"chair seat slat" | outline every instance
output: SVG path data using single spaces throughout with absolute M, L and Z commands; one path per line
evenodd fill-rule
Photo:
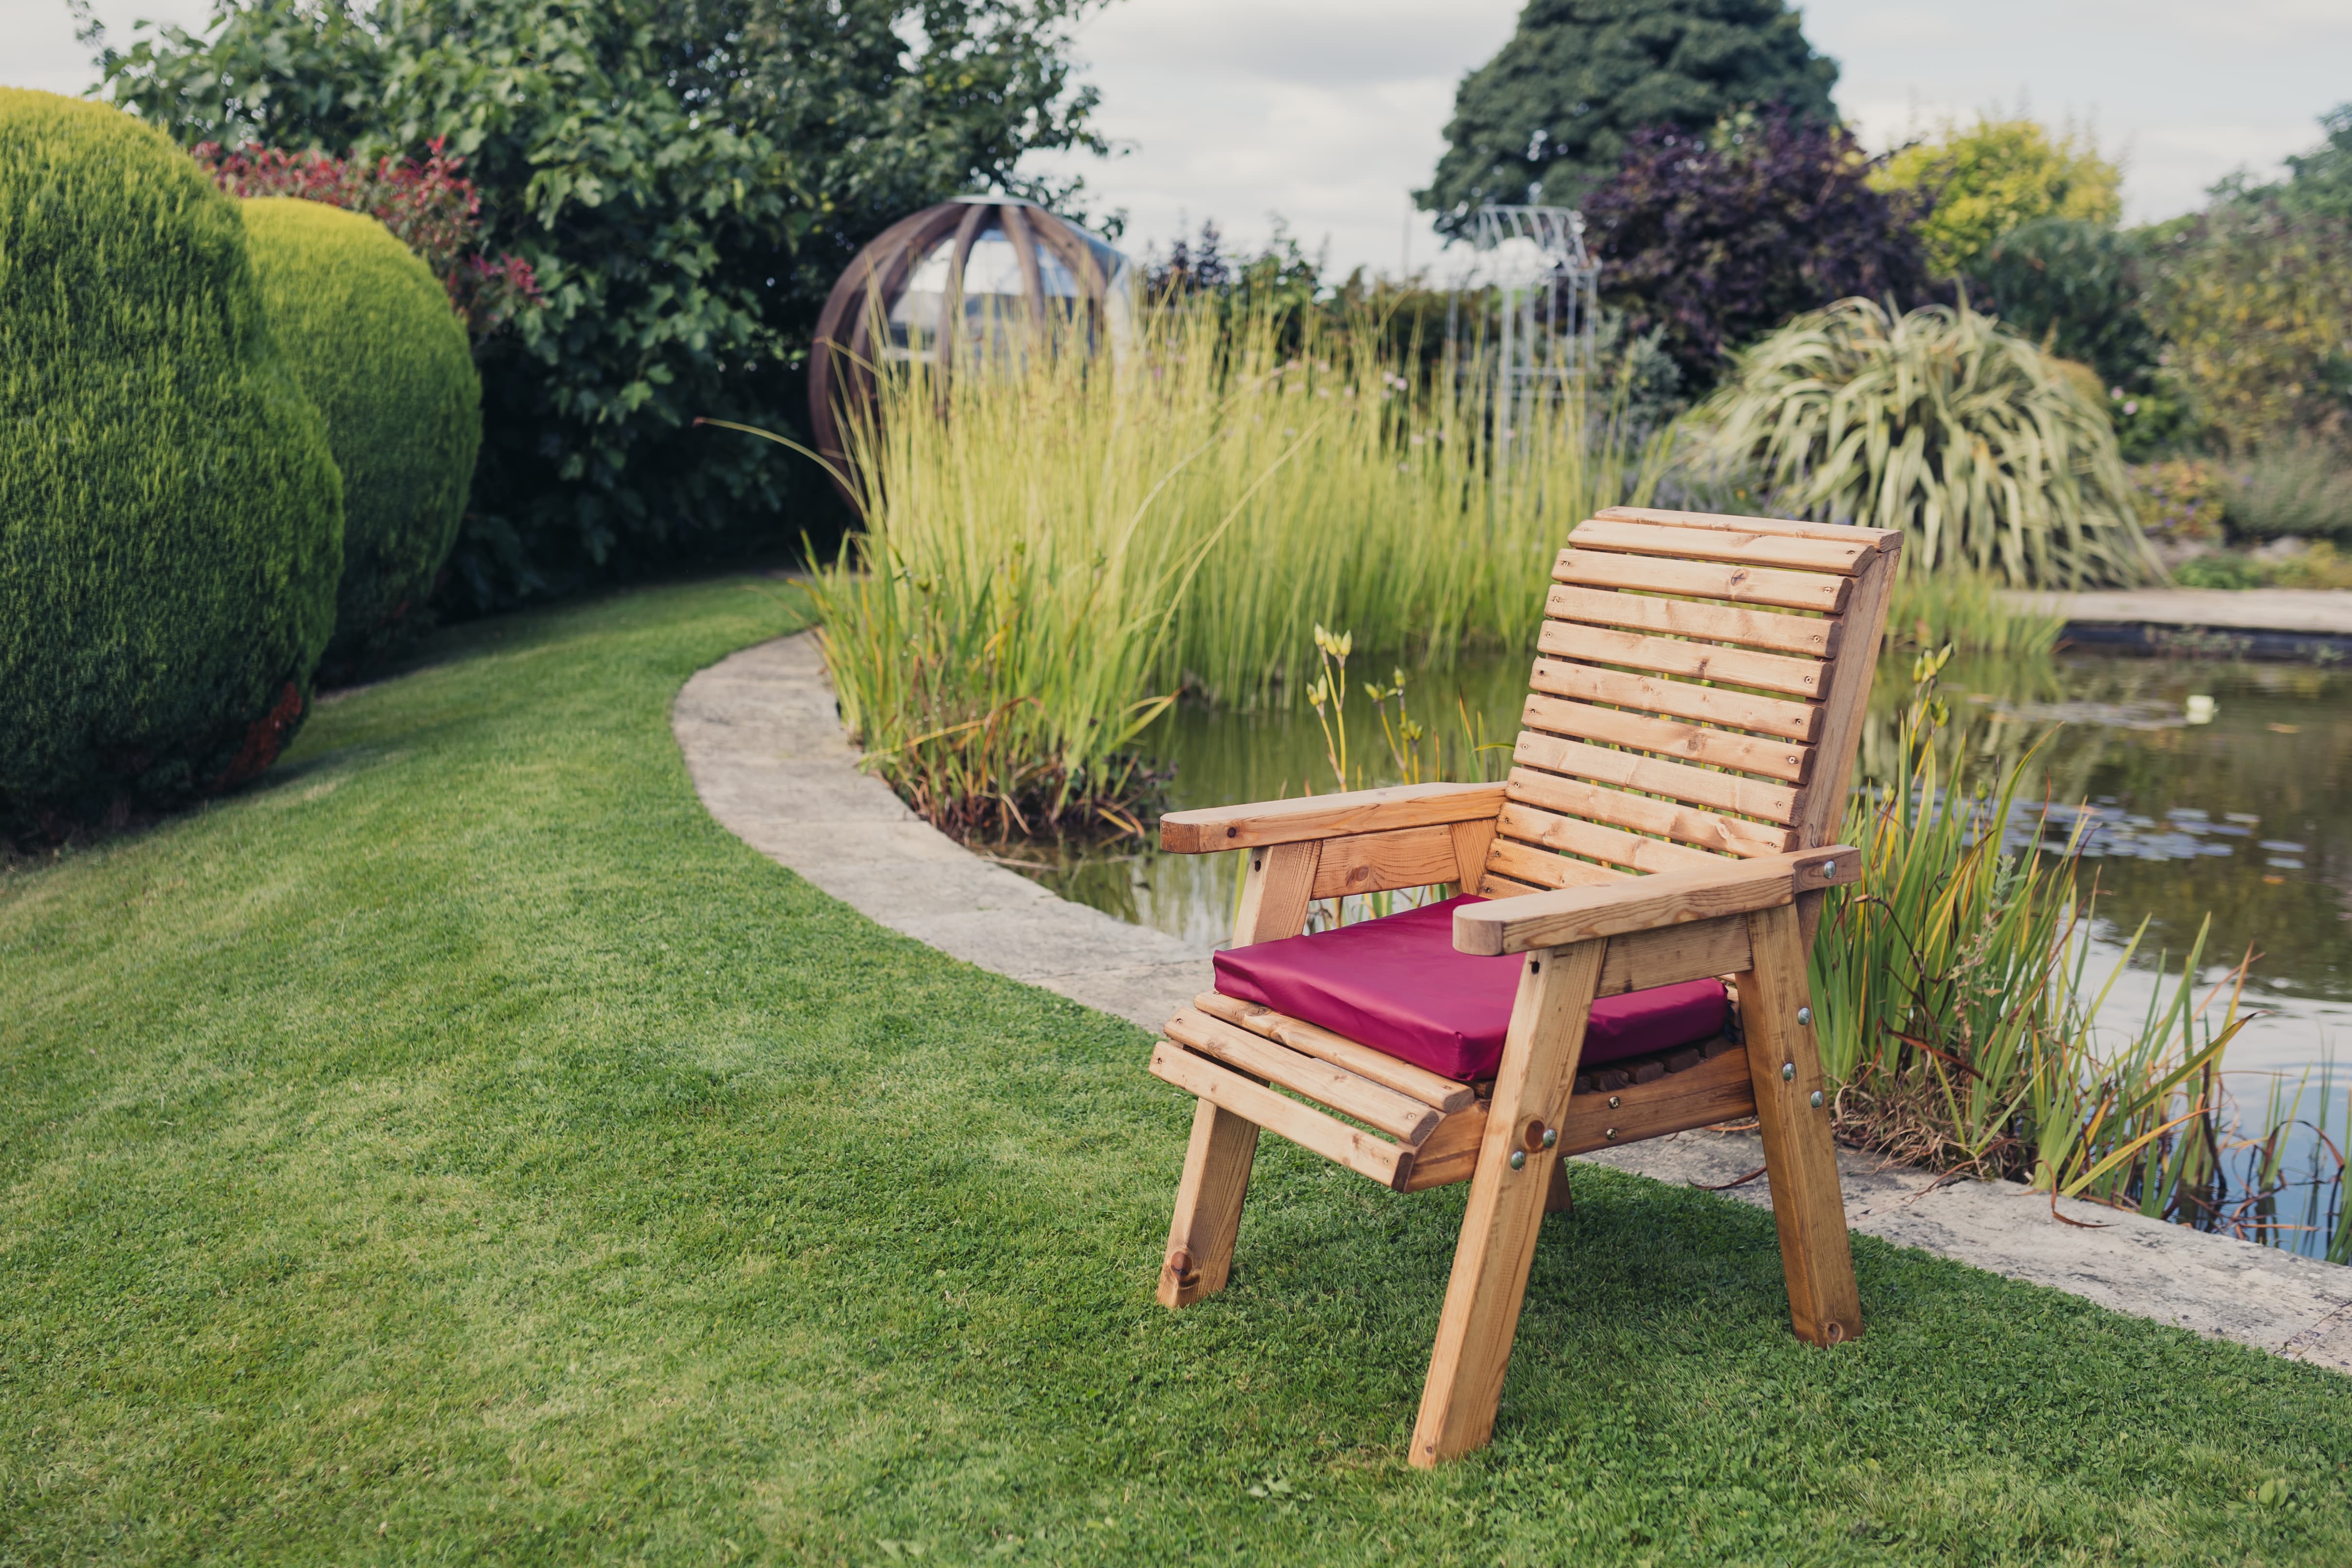
M 1630 589 L 1833 614 L 1842 610 L 1853 580 L 1842 576 L 1575 549 L 1562 550 L 1552 573 L 1555 581 L 1568 584 Z
M 1507 805 L 1498 817 L 1498 837 L 1594 858 L 1643 872 L 1706 868 L 1730 865 L 1722 856 L 1516 802 Z
M 1476 889 L 1480 898 L 1489 900 L 1516 897 L 1549 890 L 1547 887 L 1516 879 L 1488 869 L 1484 875 Z
M 1570 536 L 1570 543 L 1578 547 L 1849 575 L 1858 572 L 1858 563 L 1876 554 L 1875 542 L 1849 537 L 1842 540 L 1795 538 L 1752 530 L 1678 527 L 1643 522 L 1597 519 L 1582 523 Z
M 1289 1089 L 1407 1143 L 1418 1143 L 1434 1127 L 1441 1113 L 1424 1102 L 1192 1008 L 1184 1008 L 1169 1020 L 1163 1029 L 1170 1038 L 1247 1073 Z
M 1530 683 L 1535 690 L 1556 696 L 1647 710 L 1670 717 L 1695 719 L 1802 742 L 1813 741 L 1821 721 L 1821 707 L 1664 678 L 1633 675 L 1572 661 L 1538 658 L 1534 665 Z
M 1784 853 L 1795 847 L 1795 833 L 1788 827 L 1760 824 L 1578 779 L 1560 776 L 1528 768 L 1514 768 L 1508 779 L 1509 798 L 1522 804 L 1672 838 L 1706 849 L 1742 856 Z
M 1462 1110 L 1475 1098 L 1469 1087 L 1313 1024 L 1289 1016 L 1265 1006 L 1210 991 L 1195 996 L 1194 1006 L 1203 1013 L 1406 1095 L 1442 1112 Z
M 1841 621 L 1832 619 L 1557 584 L 1547 592 L 1546 614 L 1552 618 L 1601 626 L 1629 627 L 1829 659 L 1835 657 L 1841 639 Z
M 1809 699 L 1820 697 L 1832 667 L 1823 661 L 1762 653 L 1706 642 L 1652 637 L 1631 631 L 1548 619 L 1539 629 L 1538 651 L 1551 656 L 1722 682 Z
M 1528 728 L 1583 740 L 1606 742 L 1658 753 L 1671 760 L 1710 763 L 1799 784 L 1807 774 L 1811 749 L 1798 743 L 1746 735 L 1533 693 L 1524 701 L 1522 721 Z
M 1148 1068 L 1152 1075 L 1394 1190 L 1402 1190 L 1412 1171 L 1414 1151 L 1358 1129 L 1318 1110 L 1286 1097 L 1244 1075 L 1164 1039 L 1156 1045 Z
M 1800 799 L 1799 791 L 1740 774 L 1700 768 L 1664 760 L 1642 752 L 1608 749 L 1533 731 L 1522 731 L 1512 752 L 1516 764 L 1675 799 L 1785 826 L 1794 822 Z

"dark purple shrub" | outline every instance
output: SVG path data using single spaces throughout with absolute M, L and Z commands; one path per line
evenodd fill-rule
M 1617 174 L 1593 193 L 1583 208 L 1599 260 L 1602 300 L 1626 313 L 1633 332 L 1664 326 L 1664 349 L 1683 370 L 1687 390 L 1702 393 L 1717 381 L 1725 355 L 1805 311 L 1851 295 L 1894 300 L 1901 309 L 1930 296 L 1929 278 L 1916 229 L 1915 197 L 1873 190 L 1866 179 L 1874 166 L 1847 131 L 1774 110 L 1697 132 L 1663 125 L 1638 132 Z

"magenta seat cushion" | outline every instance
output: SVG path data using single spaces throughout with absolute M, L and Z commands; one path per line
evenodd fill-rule
M 1335 930 L 1252 945 L 1214 954 L 1215 991 L 1316 1025 L 1463 1082 L 1493 1076 L 1500 1059 L 1524 958 L 1464 954 L 1452 945 L 1454 909 L 1480 900 L 1466 896 Z M 1584 1067 L 1697 1042 L 1722 1033 L 1727 1019 L 1727 997 L 1719 980 L 1702 979 L 1598 1000 L 1592 1005 L 1580 1060 Z

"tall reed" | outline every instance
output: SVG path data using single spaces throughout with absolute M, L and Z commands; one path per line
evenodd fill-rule
M 1498 426 L 1475 363 L 1420 371 L 1418 351 L 1392 352 L 1378 320 L 1311 326 L 1288 352 L 1271 310 L 1228 320 L 1193 301 L 1149 308 L 1122 353 L 1091 359 L 1048 340 L 1011 365 L 885 363 L 874 400 L 847 421 L 847 442 L 865 525 L 817 579 L 828 663 L 851 730 L 918 808 L 952 828 L 1022 830 L 1088 819 L 1122 823 L 1121 801 L 1144 776 L 1131 751 L 1139 731 L 1181 689 L 1244 705 L 1302 690 L 1312 672 L 1305 631 L 1316 624 L 1350 626 L 1363 651 L 1409 664 L 1446 662 L 1465 647 L 1524 641 L 1539 620 L 1549 560 L 1574 522 L 1601 506 L 1649 499 L 1665 458 L 1662 440 L 1635 440 L 1574 395 L 1514 430 Z

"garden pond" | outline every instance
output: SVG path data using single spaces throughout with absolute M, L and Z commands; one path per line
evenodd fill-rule
M 2315 1121 L 2339 1136 L 2346 1107 L 2319 1079 L 2338 1045 L 2352 1045 L 2352 671 L 2300 665 L 2217 662 L 2064 650 L 2045 659 L 1953 661 L 1939 686 L 1977 776 L 1990 781 L 2028 751 L 2032 804 L 2010 823 L 2011 843 L 2062 848 L 2075 832 L 2099 893 L 2091 973 L 2101 977 L 2143 918 L 2148 931 L 2102 1016 L 2120 1031 L 2138 1023 L 2164 961 L 2174 972 L 2210 911 L 2205 976 L 2218 983 L 2250 949 L 2255 955 L 2245 1002 L 2258 1016 L 2230 1047 L 2228 1088 L 2244 1122 L 2279 1121 L 2274 1094 L 2291 1096 L 2314 1068 L 2298 1116 L 2307 1140 Z M 1276 798 L 1337 788 L 1322 722 L 1304 702 L 1250 713 L 1186 703 L 1171 711 L 1147 738 L 1147 749 L 1174 768 L 1166 791 L 1170 810 Z M 996 847 L 997 858 L 1074 900 L 1206 946 L 1227 936 L 1238 892 L 1239 856 L 1174 857 L 1132 841 L 1053 852 L 1032 842 Z M 1446 735 L 1456 777 L 1465 728 L 1486 742 L 1490 775 L 1506 766 L 1526 679 L 1526 659 L 1496 658 L 1404 677 L 1406 708 L 1433 733 Z M 1350 771 L 1362 783 L 1396 782 L 1389 749 L 1362 683 L 1381 677 L 1359 658 L 1349 671 Z M 1890 656 L 1878 679 L 1861 766 L 1867 777 L 1894 756 L 1896 712 L 1911 692 L 1909 656 Z

